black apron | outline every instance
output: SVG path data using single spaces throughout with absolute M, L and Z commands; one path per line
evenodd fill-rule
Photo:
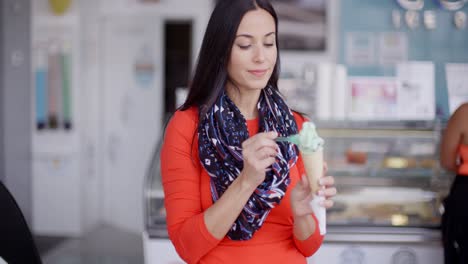
M 443 201 L 445 210 L 442 219 L 442 236 L 444 248 L 444 252 L 445 264 L 468 264 L 468 176 L 463 176 L 457 175 L 452 185 L 449 195 Z

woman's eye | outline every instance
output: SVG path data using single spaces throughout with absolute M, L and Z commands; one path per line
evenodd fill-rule
M 238 45 L 238 47 L 244 50 L 248 50 L 246 49 L 250 48 L 251 45 Z
M 272 47 L 275 45 L 272 43 L 265 43 L 264 46 L 268 47 Z

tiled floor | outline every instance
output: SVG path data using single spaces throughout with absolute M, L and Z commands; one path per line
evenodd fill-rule
M 56 247 L 61 243 L 62 243 L 67 239 L 66 237 L 48 236 L 35 236 L 34 239 L 38 250 L 40 255 L 43 256 Z
M 68 239 L 62 242 L 52 249 L 45 252 L 42 256 L 44 264 L 140 264 L 144 263 L 142 239 L 141 234 L 132 233 L 107 225 L 103 225 L 79 239 Z M 40 242 L 38 240 L 38 247 L 41 248 Z

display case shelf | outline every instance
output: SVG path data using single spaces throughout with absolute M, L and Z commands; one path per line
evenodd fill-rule
M 435 127 L 440 125 L 442 121 L 438 120 L 400 120 L 396 121 L 384 120 L 317 120 L 317 127 L 323 128 L 334 129 L 349 129 L 368 130 L 372 129 L 393 130 L 411 129 L 416 130 L 433 130 Z

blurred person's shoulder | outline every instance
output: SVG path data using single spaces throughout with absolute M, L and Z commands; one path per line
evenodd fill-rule
M 453 114 L 452 113 L 451 119 L 456 122 L 462 124 L 467 124 L 468 126 L 468 102 L 465 102 L 457 108 Z
M 468 102 L 463 103 L 462 106 L 461 104 L 457 110 L 457 113 L 459 110 L 463 116 L 468 117 Z

